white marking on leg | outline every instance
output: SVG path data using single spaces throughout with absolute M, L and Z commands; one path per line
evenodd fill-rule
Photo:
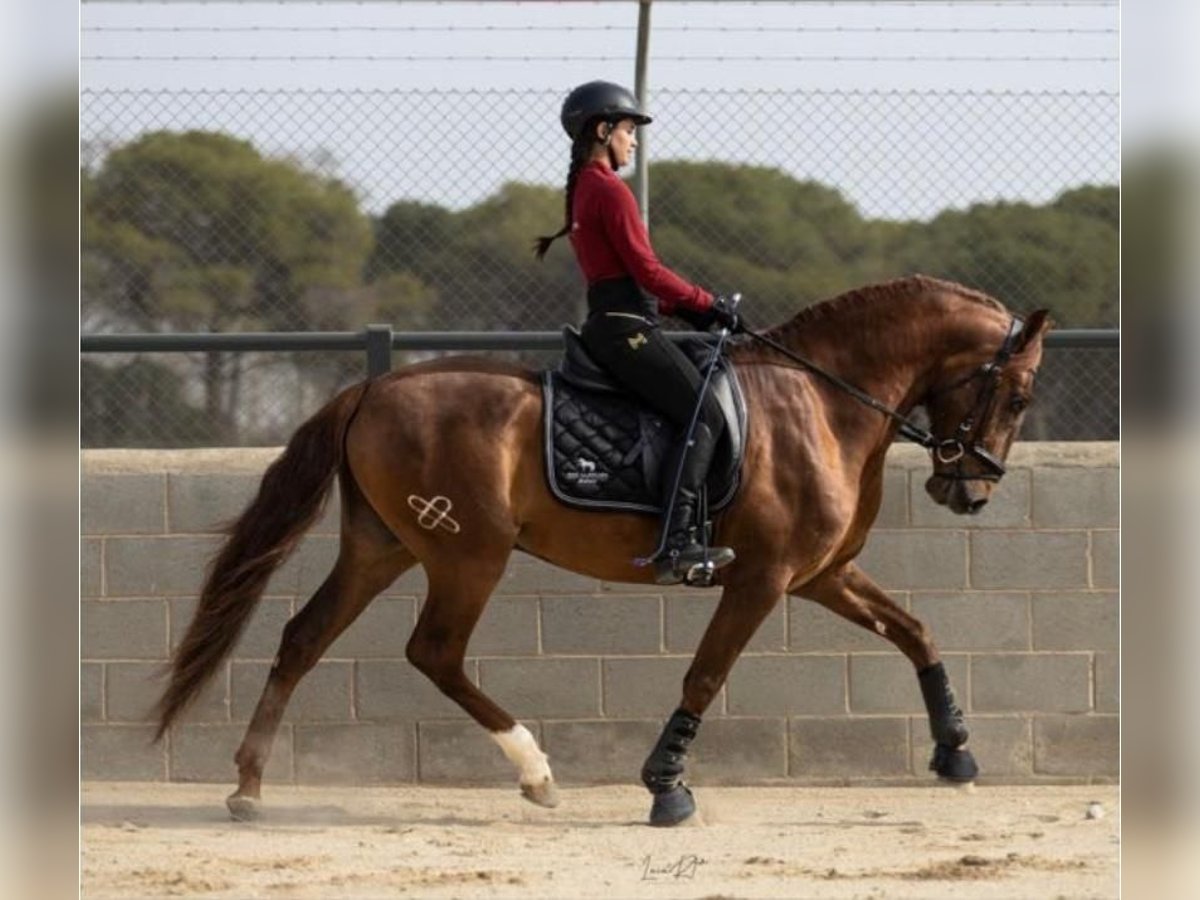
M 886 636 L 887 629 L 885 624 L 879 620 L 875 620 L 874 627 L 878 634 L 882 636 Z
M 535 785 L 554 780 L 546 757 L 539 747 L 533 736 L 525 726 L 518 724 L 508 731 L 491 733 L 492 738 L 496 741 L 506 756 L 518 768 L 520 784 Z

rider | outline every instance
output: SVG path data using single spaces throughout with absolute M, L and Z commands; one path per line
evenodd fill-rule
M 540 260 L 556 238 L 568 234 L 588 286 L 588 317 L 580 332 L 590 354 L 625 388 L 661 414 L 679 431 L 676 446 L 668 459 L 664 482 L 666 551 L 655 559 L 657 581 L 672 584 L 706 558 L 697 530 L 698 499 L 725 423 L 718 402 L 709 390 L 702 398 L 690 448 L 685 435 L 696 409 L 703 378 L 691 360 L 659 329 L 659 314 L 672 314 L 703 331 L 716 323 L 737 332 L 740 325 L 732 303 L 680 278 L 660 262 L 651 246 L 633 194 L 616 172 L 629 161 L 636 146 L 635 127 L 652 122 L 626 87 L 595 80 L 573 89 L 563 104 L 560 120 L 572 143 L 564 225 L 556 234 L 538 238 L 535 253 Z M 709 547 L 706 556 L 716 569 L 733 561 L 734 551 L 725 547 Z M 670 501 L 675 473 L 680 472 L 674 505 Z

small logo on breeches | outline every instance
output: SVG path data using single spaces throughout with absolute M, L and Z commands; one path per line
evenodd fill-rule
M 649 342 L 644 333 L 638 333 L 626 339 L 631 349 L 636 350 Z

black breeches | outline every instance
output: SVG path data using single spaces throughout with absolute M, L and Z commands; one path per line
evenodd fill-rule
M 640 316 L 624 313 L 593 313 L 580 331 L 590 354 L 630 393 L 640 398 L 669 421 L 681 435 L 690 424 L 703 383 L 703 377 L 689 357 L 664 335 L 657 325 Z M 713 434 L 714 444 L 720 437 L 724 428 L 724 418 L 718 402 L 710 389 L 706 391 L 698 418 Z

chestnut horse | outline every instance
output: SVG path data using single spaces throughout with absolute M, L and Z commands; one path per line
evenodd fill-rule
M 265 473 L 256 497 L 232 526 L 209 571 L 193 621 L 176 652 L 157 716 L 160 738 L 230 652 L 271 576 L 316 519 L 336 474 L 342 497 L 340 553 L 327 579 L 286 627 L 266 685 L 235 759 L 240 782 L 226 804 L 237 819 L 257 814 L 263 770 L 285 706 L 300 679 L 377 595 L 418 562 L 427 574 L 428 595 L 406 649 L 408 659 L 487 730 L 518 770 L 521 793 L 536 804 L 555 806 L 558 793 L 546 758 L 530 732 L 470 681 L 462 668 L 469 638 L 514 548 L 594 579 L 649 584 L 653 572 L 632 562 L 655 545 L 658 523 L 652 515 L 568 508 L 552 496 L 546 482 L 539 373 L 515 365 L 456 356 L 414 365 L 344 391 L 301 426 Z M 1042 309 L 1022 323 L 993 298 L 953 283 L 915 276 L 856 290 L 810 308 L 764 334 L 776 347 L 742 337 L 728 351 L 740 375 L 749 421 L 740 493 L 714 523 L 717 542 L 735 549 L 737 560 L 717 574 L 722 596 L 683 681 L 681 700 L 641 772 L 653 796 L 651 824 L 677 824 L 696 808 L 683 779 L 685 754 L 704 713 L 757 628 L 784 594 L 806 597 L 893 642 L 915 666 L 936 746 L 931 767 L 945 778 L 969 781 L 977 770 L 965 745 L 968 735 L 930 632 L 854 565 L 880 505 L 885 456 L 897 433 L 897 420 L 879 412 L 880 403 L 903 415 L 922 404 L 939 441 L 926 489 L 933 501 L 959 513 L 976 513 L 989 498 L 1028 404 L 1050 319 Z M 859 389 L 857 399 L 780 350 L 796 354 Z

